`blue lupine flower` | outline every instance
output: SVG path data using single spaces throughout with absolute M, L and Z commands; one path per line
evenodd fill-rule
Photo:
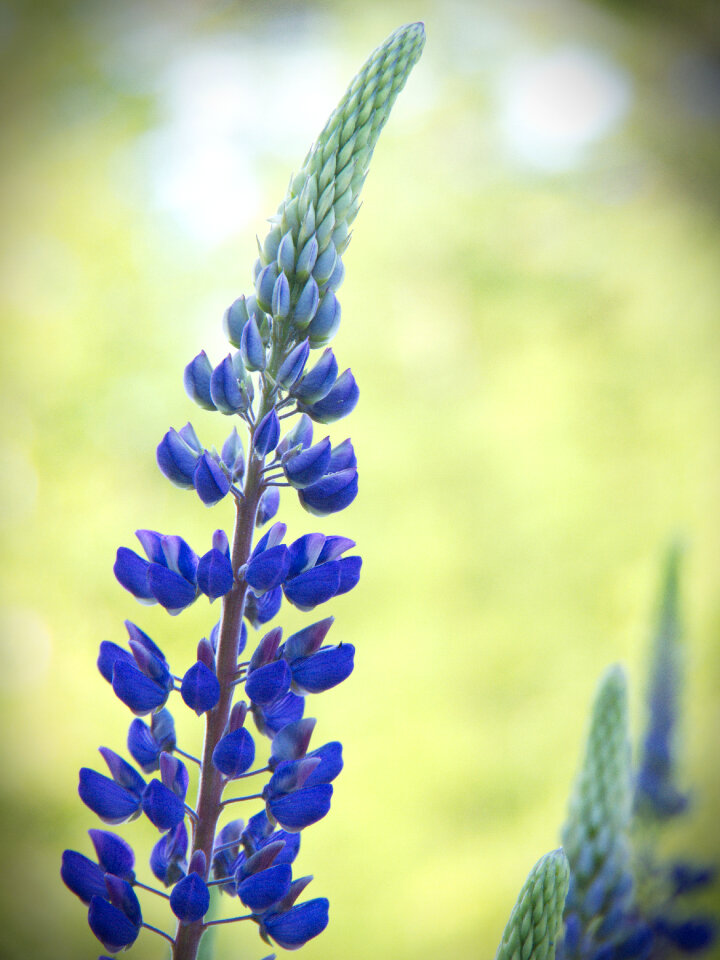
M 91 898 L 88 916 L 88 922 L 92 931 L 109 952 L 115 953 L 130 946 L 138 936 L 142 923 L 142 916 L 139 902 L 132 888 L 126 882 L 107 874 L 105 879 L 107 899 L 96 895 Z
M 209 908 L 210 900 L 209 889 L 197 872 L 191 872 L 174 886 L 170 895 L 170 905 L 175 915 L 182 921 L 189 923 L 201 920 Z
M 186 365 L 183 382 L 190 397 L 204 409 L 238 417 L 249 429 L 248 463 L 235 426 L 218 452 L 203 447 L 191 425 L 167 431 L 155 452 L 161 472 L 177 486 L 195 489 L 204 504 L 213 506 L 232 493 L 238 516 L 232 549 L 222 529 L 215 532 L 210 550 L 199 557 L 182 538 L 147 530 L 136 531 L 145 555 L 120 547 L 113 568 L 119 583 L 142 603 L 158 603 L 175 616 L 204 594 L 211 603 L 223 597 L 221 618 L 197 646 L 197 661 L 178 679 L 158 645 L 128 621 L 129 650 L 108 641 L 101 643 L 97 666 L 120 700 L 139 716 L 129 725 L 128 753 L 145 774 L 160 773 L 147 783 L 133 766 L 109 748 L 100 749 L 111 776 L 83 767 L 78 788 L 81 799 L 106 823 L 122 823 L 144 813 L 161 834 L 149 857 L 153 875 L 170 890 L 169 905 L 178 919 L 172 954 L 194 960 L 209 902 L 207 859 L 223 891 L 240 897 L 266 937 L 292 950 L 319 933 L 327 924 L 328 902 L 322 898 L 295 905 L 311 877 L 291 878 L 302 830 L 329 812 L 334 780 L 342 768 L 342 746 L 335 740 L 307 753 L 315 721 L 303 718 L 306 694 L 327 690 L 350 674 L 355 652 L 351 645 L 323 646 L 332 618 L 298 630 L 283 644 L 280 626 L 266 632 L 247 661 L 241 660 L 248 634 L 244 619 L 257 629 L 279 614 L 283 596 L 304 611 L 353 588 L 360 576 L 361 558 L 343 555 L 355 545 L 347 538 L 311 532 L 285 547 L 286 524 L 275 522 L 253 547 L 253 532 L 278 514 L 281 486 L 293 486 L 306 509 L 322 516 L 345 508 L 357 494 L 357 463 L 349 439 L 333 448 L 328 437 L 312 446 L 313 420 L 330 423 L 352 411 L 359 391 L 350 370 L 338 377 L 337 359 L 329 348 L 308 371 L 310 351 L 328 343 L 342 317 L 336 294 L 344 275 L 343 259 L 372 150 L 395 99 L 423 46 L 423 28 L 416 24 L 397 31 L 368 61 L 312 148 L 272 223 L 254 270 L 255 295 L 238 297 L 225 312 L 224 323 L 232 351 L 213 368 L 204 350 Z M 89 905 L 88 922 L 109 953 L 132 945 L 143 922 L 133 884 L 134 851 L 117 834 L 95 829 L 91 834 L 98 862 L 72 850 L 64 852 L 61 873 L 67 887 Z M 207 719 L 202 760 L 178 747 L 174 721 L 164 704 L 178 684 L 183 703 Z M 252 769 L 256 743 L 244 723 L 250 710 L 259 733 L 272 739 L 269 782 L 249 797 L 222 797 L 231 780 L 264 772 Z M 246 822 L 235 820 L 218 831 L 217 817 L 227 802 L 263 800 L 262 808 Z M 190 776 L 179 754 L 201 767 L 196 811 L 185 803 Z M 296 420 L 281 440 L 280 421 L 288 416 Z M 190 852 L 186 816 L 193 820 L 193 848 Z M 241 690 L 248 700 L 232 699 Z
M 230 488 L 230 481 L 221 466 L 205 451 L 197 462 L 193 475 L 193 483 L 200 499 L 206 506 L 213 506 L 222 500 L 227 494 Z
M 201 351 L 184 369 L 184 385 L 189 397 L 204 409 L 211 410 L 217 409 L 211 397 L 210 384 L 213 370 L 205 351 Z
M 167 886 L 172 886 L 187 873 L 187 861 L 188 833 L 183 820 L 161 838 L 154 846 L 150 857 L 150 866 L 154 875 Z
M 322 398 L 310 404 L 300 402 L 297 407 L 307 414 L 314 421 L 320 423 L 332 423 L 350 414 L 356 406 L 359 399 L 359 389 L 351 371 L 347 369 L 337 379 L 326 395 Z
M 199 715 L 213 708 L 217 703 L 220 697 L 220 686 L 216 675 L 203 661 L 197 661 L 185 674 L 181 683 L 181 695 L 185 703 Z
M 157 448 L 156 456 L 159 468 L 166 477 L 179 487 L 191 488 L 195 487 L 193 478 L 198 458 L 198 454 L 177 431 L 171 428 L 165 435 Z
M 326 928 L 328 922 L 329 902 L 326 898 L 317 898 L 295 906 L 283 913 L 272 913 L 263 917 L 260 929 L 280 946 L 286 949 L 296 949 L 301 946 L 320 933 Z

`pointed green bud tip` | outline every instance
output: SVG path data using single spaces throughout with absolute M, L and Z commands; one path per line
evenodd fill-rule
M 570 872 L 568 861 L 562 848 L 544 855 L 532 869 L 521 890 L 503 934 L 496 956 L 496 960 L 554 960 L 557 939 L 568 889 Z

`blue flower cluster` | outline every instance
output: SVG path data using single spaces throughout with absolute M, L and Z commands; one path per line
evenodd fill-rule
M 127 620 L 127 647 L 106 640 L 99 646 L 98 669 L 117 697 L 135 716 L 128 729 L 127 750 L 135 765 L 106 747 L 100 749 L 108 774 L 84 767 L 79 774 L 79 797 L 105 824 L 118 825 L 144 815 L 161 834 L 149 857 L 149 869 L 164 890 L 137 880 L 133 851 L 122 838 L 108 831 L 91 830 L 96 860 L 72 850 L 64 853 L 61 878 L 88 907 L 89 927 L 110 953 L 129 947 L 146 926 L 171 942 L 173 960 L 194 960 L 204 932 L 215 923 L 254 920 L 264 940 L 293 950 L 321 932 L 329 922 L 326 898 L 298 901 L 312 877 L 292 877 L 302 831 L 328 814 L 335 779 L 343 767 L 342 744 L 333 740 L 310 749 L 315 720 L 304 715 L 307 697 L 333 688 L 352 674 L 355 652 L 353 644 L 327 642 L 334 618 L 325 617 L 284 638 L 282 626 L 272 624 L 285 602 L 306 613 L 351 591 L 359 581 L 362 561 L 348 537 L 314 532 L 285 543 L 287 524 L 275 521 L 254 544 L 255 532 L 278 514 L 281 488 L 294 490 L 304 510 L 321 518 L 347 509 L 358 493 L 357 461 L 351 440 L 313 439 L 314 424 L 331 425 L 351 413 L 359 400 L 358 386 L 350 369 L 341 373 L 330 343 L 341 321 L 336 292 L 344 276 L 342 260 L 372 152 L 393 103 L 424 46 L 422 23 L 397 30 L 370 56 L 314 145 L 275 217 L 256 264 L 254 294 L 233 301 L 223 321 L 232 351 L 215 366 L 203 350 L 184 368 L 186 393 L 204 410 L 235 417 L 248 429 L 245 444 L 235 426 L 219 450 L 202 445 L 192 424 L 167 431 L 157 447 L 157 466 L 174 485 L 195 492 L 206 507 L 232 501 L 236 514 L 233 537 L 216 529 L 209 550 L 198 555 L 182 537 L 144 529 L 136 532 L 142 553 L 120 546 L 114 566 L 115 578 L 140 604 L 158 604 L 175 617 L 204 595 L 210 603 L 221 600 L 221 618 L 198 644 L 195 662 L 181 675 L 175 673 L 160 646 L 137 625 Z M 205 721 L 201 758 L 180 749 L 168 703 L 173 696 Z M 143 922 L 137 888 L 165 897 L 177 921 L 174 936 Z M 212 886 L 241 901 L 247 913 L 227 919 L 209 918 Z M 250 795 L 234 796 L 235 781 L 268 774 L 266 785 Z M 228 806 L 242 802 L 261 804 L 248 819 L 223 822 Z M 187 802 L 191 778 L 184 760 L 199 766 L 199 783 L 194 807 Z M 248 626 L 258 631 L 269 625 L 247 660 Z M 269 741 L 269 760 L 258 766 L 255 753 L 262 737 Z M 313 364 L 312 350 L 324 349 Z

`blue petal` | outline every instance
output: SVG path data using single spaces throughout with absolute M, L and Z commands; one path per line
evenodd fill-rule
M 260 667 L 248 676 L 245 686 L 245 692 L 249 699 L 262 706 L 267 706 L 286 694 L 290 688 L 291 678 L 290 669 L 285 660 L 278 660 Z
M 76 851 L 65 850 L 62 855 L 61 878 L 70 891 L 77 895 L 85 904 L 89 904 L 93 896 L 106 897 L 106 891 L 104 876 L 104 871 L 94 862 Z
M 97 662 L 98 669 L 103 677 L 110 683 L 112 683 L 113 668 L 116 662 L 121 661 L 126 663 L 134 667 L 135 663 L 134 659 L 128 651 L 121 647 L 109 641 L 102 641 L 100 645 L 99 654 Z
M 189 874 L 175 885 L 170 895 L 170 906 L 177 917 L 184 922 L 191 923 L 201 920 L 209 908 L 210 899 L 208 887 L 199 875 L 194 872 Z
M 303 715 L 305 704 L 305 699 L 290 692 L 267 708 L 253 706 L 253 715 L 257 726 L 260 732 L 267 736 L 272 737 L 280 731 L 286 724 L 300 719 Z
M 221 501 L 226 495 L 230 488 L 230 481 L 216 461 L 205 452 L 197 462 L 193 476 L 193 483 L 200 499 L 207 506 L 211 506 Z
M 287 576 L 288 579 L 293 578 L 305 570 L 315 566 L 323 550 L 326 539 L 322 533 L 311 533 L 302 536 L 289 545 L 290 565 Z
M 262 419 L 254 430 L 253 437 L 253 446 L 255 450 L 261 457 L 265 456 L 276 448 L 278 444 L 280 436 L 280 423 L 274 406 Z
M 330 803 L 333 790 L 332 785 L 323 783 L 307 788 L 302 788 L 280 797 L 268 800 L 267 805 L 270 813 L 283 829 L 292 832 L 300 830 L 322 819 L 330 809 Z
M 310 405 L 300 404 L 299 409 L 304 410 L 314 421 L 324 423 L 332 423 L 346 416 L 354 410 L 359 398 L 359 390 L 351 372 L 348 368 L 338 379 L 325 397 Z
M 257 527 L 262 526 L 275 516 L 279 508 L 280 498 L 280 490 L 276 487 L 268 487 L 261 496 L 258 506 L 255 522 Z
M 212 367 L 205 351 L 201 351 L 184 369 L 184 385 L 189 397 L 204 409 L 213 410 L 217 409 L 211 398 L 210 383 L 212 372 Z
M 321 301 L 314 317 L 307 329 L 311 348 L 315 348 L 326 345 L 333 337 L 339 328 L 341 317 L 341 310 L 339 302 L 333 291 L 328 289 Z
M 317 565 L 339 558 L 342 554 L 356 545 L 352 539 L 340 536 L 327 536 L 322 550 L 317 560 Z
M 186 858 L 188 843 L 187 829 L 182 821 L 175 829 L 162 836 L 153 848 L 150 858 L 150 866 L 154 875 L 167 886 L 173 885 L 187 873 L 187 863 Z
M 302 506 L 310 513 L 317 516 L 325 516 L 345 509 L 356 497 L 358 490 L 358 473 L 353 467 L 333 474 L 328 474 L 316 483 L 298 491 L 298 496 Z
M 334 741 L 326 744 L 307 754 L 307 758 L 319 758 L 321 762 L 310 774 L 303 787 L 307 788 L 322 783 L 329 783 L 337 777 L 343 768 L 342 747 L 340 742 Z
M 351 644 L 343 644 L 339 646 L 321 650 L 309 657 L 294 661 L 291 665 L 293 683 L 302 691 L 309 693 L 319 693 L 334 687 L 348 677 L 353 671 L 355 647 Z
M 152 779 L 148 785 L 143 795 L 142 802 L 142 807 L 149 820 L 160 830 L 171 830 L 184 820 L 185 812 L 183 800 L 157 779 Z
M 120 584 L 139 600 L 147 602 L 154 603 L 155 598 L 148 584 L 147 576 L 149 567 L 149 563 L 133 551 L 121 546 L 117 551 L 116 559 L 113 569 L 115 575 Z
M 287 458 L 282 465 L 286 477 L 292 486 L 299 489 L 310 485 L 318 481 L 327 471 L 330 463 L 331 453 L 330 439 L 326 437 L 324 440 Z
M 283 647 L 283 657 L 290 663 L 301 658 L 307 657 L 318 651 L 334 622 L 334 617 L 328 617 L 307 627 L 295 633 L 288 638 Z
M 212 549 L 200 559 L 197 570 L 197 579 L 200 590 L 209 597 L 211 601 L 228 593 L 233 586 L 233 574 L 231 561 L 225 554 L 216 549 Z
M 135 878 L 133 869 L 135 860 L 133 850 L 123 838 L 112 832 L 92 829 L 88 831 L 96 851 L 98 861 L 104 872 L 112 874 L 129 882 Z
M 289 863 L 276 864 L 269 868 L 246 878 L 239 883 L 237 889 L 238 895 L 242 902 L 254 912 L 265 911 L 289 892 L 292 878 L 292 872 Z
M 152 680 L 131 664 L 119 660 L 114 664 L 112 683 L 113 690 L 117 697 L 131 709 L 133 713 L 142 716 L 163 705 L 168 697 L 168 691 Z
M 359 581 L 362 563 L 362 559 L 357 555 L 352 557 L 342 558 L 338 561 L 340 566 L 340 585 L 337 591 L 336 596 L 344 594 L 354 588 Z
M 214 672 L 201 661 L 197 661 L 184 675 L 181 685 L 181 695 L 185 703 L 199 715 L 213 708 L 217 703 L 220 697 L 220 685 Z
M 290 566 L 290 556 L 287 546 L 280 544 L 263 551 L 251 559 L 245 571 L 245 578 L 256 593 L 264 593 L 277 587 L 284 581 Z
M 254 316 L 244 326 L 241 337 L 241 356 L 248 371 L 257 371 L 264 370 L 266 363 L 266 354 L 264 345 Z M 276 276 L 277 270 L 276 265 L 272 264 L 263 271 L 264 275 L 269 276 L 267 272 L 274 269 Z M 270 309 L 271 304 L 267 302 L 263 305 Z M 257 302 L 261 303 L 260 295 Z M 272 282 L 274 287 L 274 276 Z
M 247 595 L 244 615 L 255 629 L 270 621 L 277 615 L 282 603 L 283 589 L 279 586 L 259 597 L 251 590 Z
M 243 408 L 245 401 L 238 382 L 238 378 L 233 363 L 232 357 L 229 353 L 223 360 L 212 372 L 209 383 L 210 394 L 213 403 L 220 412 L 227 415 L 232 415 Z
M 316 606 L 331 599 L 337 592 L 340 582 L 340 570 L 338 561 L 333 561 L 303 572 L 284 584 L 283 588 L 286 598 L 300 610 L 307 611 L 311 610 Z
M 137 938 L 140 928 L 134 924 L 122 911 L 104 899 L 98 896 L 94 896 L 91 901 L 88 916 L 88 923 L 93 933 L 109 952 L 116 953 L 132 944 Z
M 121 786 L 113 780 L 88 768 L 80 768 L 78 793 L 84 803 L 105 822 L 112 824 L 119 824 L 135 816 L 140 808 L 140 800 L 135 794 Z
M 304 340 L 293 349 L 284 360 L 279 369 L 276 380 L 281 387 L 286 390 L 290 390 L 302 374 L 309 355 L 310 350 L 308 341 Z
M 290 392 L 300 401 L 307 404 L 312 404 L 324 398 L 330 391 L 337 379 L 338 371 L 338 365 L 332 350 L 327 348 L 320 359 L 311 370 L 294 387 Z
M 349 438 L 336 447 L 333 447 L 327 473 L 332 473 L 357 466 L 357 461 L 352 444 Z
M 153 596 L 169 613 L 175 614 L 180 612 L 196 600 L 196 588 L 179 574 L 158 564 L 150 564 L 147 575 L 148 584 Z
M 140 798 L 145 786 L 145 781 L 135 768 L 119 755 L 108 748 L 100 747 L 99 751 L 106 763 L 114 781 Z
M 196 582 L 196 573 L 198 562 L 198 557 L 189 545 L 182 537 L 175 535 L 162 535 L 161 540 L 163 558 L 157 562 L 178 574 L 194 586 Z
M 286 949 L 295 949 L 301 946 L 324 930 L 328 923 L 329 901 L 325 898 L 317 898 L 295 906 L 286 912 L 272 915 L 264 918 L 263 925 L 266 933 L 280 946 Z
M 245 773 L 251 766 L 255 757 L 255 746 L 252 736 L 244 727 L 240 728 L 227 734 L 220 739 L 213 752 L 212 759 L 214 766 L 224 775 L 229 778 L 235 778 Z
M 197 459 L 197 454 L 187 443 L 176 430 L 171 429 L 165 435 L 157 448 L 156 455 L 158 465 L 162 473 L 173 483 L 182 488 L 193 488 L 193 475 Z

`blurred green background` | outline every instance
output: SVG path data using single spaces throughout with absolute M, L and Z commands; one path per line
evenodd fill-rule
M 181 368 L 203 346 L 217 363 L 224 354 L 221 313 L 249 285 L 255 240 L 326 117 L 368 52 L 403 21 L 425 20 L 428 44 L 378 145 L 348 255 L 336 354 L 358 377 L 363 399 L 351 422 L 332 429 L 337 440 L 351 432 L 360 461 L 361 495 L 351 509 L 322 528 L 356 538 L 366 562 L 360 588 L 331 605 L 339 638 L 357 644 L 357 666 L 351 681 L 311 703 L 320 741 L 342 738 L 347 762 L 328 819 L 305 834 L 298 867 L 315 875 L 313 894 L 331 897 L 331 927 L 303 951 L 306 959 L 491 957 L 519 887 L 535 859 L 557 844 L 593 689 L 606 664 L 621 660 L 631 669 L 634 723 L 639 725 L 646 653 L 663 550 L 677 532 L 688 542 L 683 591 L 688 654 L 684 775 L 695 791 L 695 810 L 672 841 L 707 856 L 718 855 L 719 526 L 720 78 L 718 5 L 429 0 L 372 2 L 14 2 L 0 3 L 2 203 L 2 554 L 0 682 L 4 731 L 2 957 L 63 960 L 99 954 L 80 905 L 59 883 L 62 848 L 91 849 L 85 831 L 97 823 L 76 797 L 77 768 L 99 763 L 99 743 L 121 750 L 130 718 L 93 666 L 100 640 L 124 641 L 123 618 L 132 617 L 155 638 L 180 673 L 217 615 L 200 602 L 179 620 L 134 604 L 112 578 L 113 552 L 141 526 L 179 534 L 204 551 L 214 527 L 232 523 L 228 503 L 209 511 L 158 475 L 153 449 L 167 428 L 192 420 L 205 442 L 221 443 L 231 423 L 194 407 L 182 391 Z M 254 928 L 220 929 L 216 960 L 263 956 Z M 317 526 L 286 493 L 282 507 L 293 537 Z M 166 957 L 165 943 L 145 932 L 131 954 L 140 960 Z M 120 829 L 143 855 L 155 832 L 139 822 Z M 183 745 L 198 748 L 200 724 L 177 712 Z M 171 928 L 160 901 L 147 905 L 147 919 Z

